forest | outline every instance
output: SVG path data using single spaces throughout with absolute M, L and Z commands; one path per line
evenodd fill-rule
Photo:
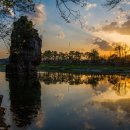
M 90 50 L 92 51 L 86 52 L 75 51 L 63 52 L 59 52 L 55 51 L 47 50 L 42 53 L 42 64 L 46 63 L 53 64 L 78 64 L 83 65 L 88 64 L 92 65 L 93 64 L 98 65 L 96 64 L 103 65 L 114 65 L 125 66 L 129 66 L 130 61 L 130 57 L 129 50 L 130 50 L 128 46 L 124 44 L 125 45 L 118 45 L 118 44 L 113 48 L 112 53 L 113 51 L 112 55 L 111 52 L 108 56 L 102 55 L 101 55 L 99 51 L 95 49 Z

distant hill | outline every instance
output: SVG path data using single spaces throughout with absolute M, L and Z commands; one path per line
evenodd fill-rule
M 8 58 L 2 58 L 4 59 L 0 59 L 0 64 L 6 64 L 10 61 L 9 60 Z

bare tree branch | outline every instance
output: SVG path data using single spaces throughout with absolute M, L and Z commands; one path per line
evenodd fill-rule
M 115 7 L 122 1 L 124 0 L 106 0 L 106 2 L 105 6 L 110 7 L 110 9 L 111 9 Z
M 35 9 L 35 4 L 41 2 L 41 0 L 0 0 L 0 38 L 4 40 L 2 41 L 8 41 L 5 39 L 9 39 L 7 37 L 8 34 L 10 36 L 9 30 L 12 30 L 8 28 L 11 27 L 11 23 L 7 23 L 8 18 L 13 20 L 12 23 L 16 20 L 16 18 L 20 16 L 20 14 L 25 14 L 35 12 L 34 7 Z M 56 5 L 62 18 L 68 23 L 73 22 L 79 22 L 82 28 L 83 25 L 81 21 L 80 9 L 79 11 L 78 9 L 76 10 L 71 8 L 71 4 L 78 5 L 82 7 L 86 6 L 88 1 L 89 0 L 56 0 Z M 123 0 L 103 0 L 106 1 L 105 7 L 106 6 L 111 8 L 111 9 L 113 8 Z M 8 43 L 6 43 L 6 46 L 10 44 Z M 10 26 L 8 26 L 9 24 Z M 6 22 L 3 22 L 4 21 Z
M 72 3 L 76 5 L 81 5 L 79 6 L 83 7 L 87 5 L 87 0 L 56 0 L 56 5 L 59 11 L 62 18 L 68 23 L 73 22 L 71 21 L 77 22 L 75 21 L 79 21 L 79 22 L 81 25 L 82 28 L 82 23 L 80 17 L 81 19 L 80 10 L 74 10 L 70 7 L 69 6 L 70 3 Z

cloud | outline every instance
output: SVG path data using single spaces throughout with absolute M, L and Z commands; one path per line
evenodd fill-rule
M 15 15 L 13 11 L 13 9 L 9 9 L 9 14 L 10 12 L 11 17 L 15 17 Z
M 82 29 L 86 30 L 84 31 L 95 32 L 99 32 L 101 29 L 102 25 L 98 24 L 92 25 L 91 24 L 89 21 L 89 17 L 93 15 L 90 13 L 87 15 L 83 16 L 82 21 Z
M 97 6 L 96 3 L 90 3 L 88 2 L 86 6 L 85 7 L 85 8 L 87 11 L 96 7 Z
M 103 26 L 102 30 L 103 28 L 103 31 L 112 32 L 116 32 L 118 28 L 118 23 L 117 22 L 113 22 L 109 24 L 104 26 Z
M 94 101 L 102 102 L 107 101 L 117 101 L 125 99 L 129 99 L 130 100 L 129 96 L 130 98 L 130 92 L 128 87 L 126 88 L 127 92 L 126 94 L 122 96 L 117 94 L 118 93 L 114 91 L 112 86 L 110 84 L 110 88 L 109 86 L 108 89 L 105 91 L 99 94 L 94 96 L 92 99 Z M 123 90 L 122 91 L 123 93 Z
M 113 22 L 109 24 L 102 27 L 102 30 L 108 32 L 116 32 L 122 35 L 130 35 L 130 28 L 129 30 L 130 26 L 130 20 L 128 17 L 127 22 L 126 20 L 123 24 L 119 25 L 118 22 Z
M 58 33 L 57 38 L 62 39 L 66 38 L 65 37 L 65 35 L 63 31 L 62 31 Z
M 121 2 L 124 4 L 129 5 L 130 5 L 130 1 L 125 0 Z
M 111 44 L 106 41 L 99 38 L 94 39 L 94 42 L 91 44 L 98 45 L 101 50 L 108 51 L 113 49 L 111 45 L 109 45 Z
M 35 24 L 43 24 L 46 19 L 46 17 L 45 6 L 42 4 L 39 4 L 35 5 L 35 13 L 29 15 L 29 18 L 32 19 Z

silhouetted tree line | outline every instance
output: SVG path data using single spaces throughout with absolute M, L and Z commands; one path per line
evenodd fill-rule
M 116 45 L 114 49 L 114 53 L 107 57 L 104 57 L 99 54 L 98 50 L 94 49 L 93 49 L 89 52 L 85 52 L 85 53 L 77 51 L 72 51 L 63 53 L 63 52 L 52 51 L 48 50 L 43 52 L 42 55 L 42 63 L 60 64 L 94 64 L 98 65 L 96 64 L 103 65 L 129 65 L 130 63 L 130 56 L 129 51 L 130 51 L 128 47 L 125 45 Z

